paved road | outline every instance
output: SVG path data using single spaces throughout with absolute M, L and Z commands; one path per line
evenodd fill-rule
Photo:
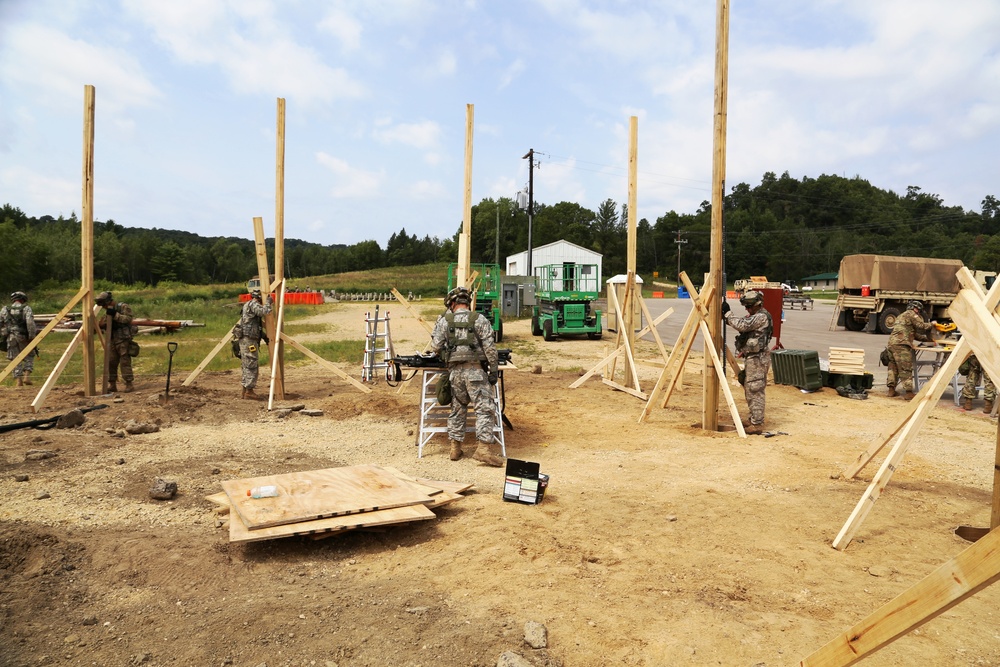
M 879 365 L 878 356 L 887 343 L 888 336 L 868 333 L 847 331 L 842 328 L 829 329 L 835 305 L 831 302 L 815 300 L 813 310 L 786 310 L 780 333 L 780 341 L 784 349 L 816 350 L 821 359 L 828 359 L 830 347 L 845 347 L 865 350 L 865 369 L 874 375 L 874 389 L 884 392 L 887 368 Z M 691 299 L 664 298 L 660 299 L 647 299 L 646 304 L 654 318 L 669 308 L 674 308 L 674 312 L 657 328 L 666 345 L 673 345 L 692 307 Z M 729 303 L 735 313 L 742 316 L 746 310 L 734 299 L 730 299 Z M 728 342 L 731 347 L 736 333 L 728 328 Z M 699 334 L 695 349 L 701 352 L 703 345 Z

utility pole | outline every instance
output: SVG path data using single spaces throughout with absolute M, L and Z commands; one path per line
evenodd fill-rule
M 533 168 L 534 164 L 533 153 L 533 149 L 529 149 L 528 153 L 521 159 L 529 159 L 529 174 L 528 197 L 528 226 L 527 275 L 533 278 L 532 257 L 532 233 L 533 211 Z
M 681 239 L 682 230 L 674 230 L 677 235 L 675 242 L 677 245 L 677 273 L 676 275 L 678 288 L 681 284 L 680 276 L 681 270 L 681 245 L 689 242 L 685 239 Z
M 500 228 L 499 197 L 497 201 L 496 214 L 496 225 L 495 248 L 495 264 L 499 265 L 499 250 L 500 240 L 499 241 Z

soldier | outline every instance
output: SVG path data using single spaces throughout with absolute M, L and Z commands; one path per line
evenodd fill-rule
M 745 359 L 744 384 L 745 396 L 750 414 L 746 430 L 746 434 L 762 434 L 765 417 L 765 391 L 768 371 L 770 366 L 770 350 L 768 346 L 773 332 L 773 323 L 770 313 L 763 308 L 763 298 L 761 293 L 753 290 L 744 293 L 739 302 L 747 309 L 747 316 L 738 319 L 731 311 L 727 302 L 723 300 L 722 309 L 724 321 L 739 332 L 735 341 L 735 347 L 737 354 Z
M 978 397 L 978 386 L 981 381 L 985 387 L 983 393 L 984 399 L 983 413 L 991 414 L 996 397 L 996 388 L 990 377 L 985 371 L 975 355 L 968 358 L 969 368 L 961 394 L 963 399 L 963 410 L 972 410 L 972 401 Z
M 891 332 L 887 347 L 891 358 L 888 365 L 887 384 L 888 388 L 887 397 L 897 397 L 896 387 L 898 383 L 902 384 L 903 392 L 902 397 L 906 400 L 913 399 L 913 367 L 915 359 L 914 340 L 932 341 L 934 328 L 932 323 L 925 322 L 921 314 L 923 303 L 918 300 L 912 300 L 907 303 L 907 310 L 898 316 Z
M 108 387 L 109 392 L 117 392 L 117 380 L 119 365 L 121 369 L 121 377 L 125 382 L 124 393 L 132 392 L 134 377 L 131 361 L 130 348 L 133 342 L 133 311 L 128 304 L 115 301 L 111 292 L 103 291 L 95 298 L 95 303 L 105 309 L 105 316 L 100 319 L 99 324 L 102 332 L 106 332 L 107 318 L 111 318 L 111 340 L 104 352 L 109 356 Z
M 11 304 L 0 309 L 0 337 L 6 341 L 6 349 L 8 361 L 15 359 L 35 336 L 37 332 L 31 307 L 27 304 L 28 298 L 24 292 L 17 291 L 10 294 Z M 32 385 L 30 375 L 33 370 L 34 355 L 37 354 L 37 348 L 34 354 L 30 354 L 20 363 L 16 366 L 13 372 L 17 386 Z
M 503 458 L 497 454 L 493 431 L 496 421 L 493 386 L 498 380 L 498 354 L 495 347 L 492 327 L 484 315 L 470 311 L 471 295 L 467 288 L 457 287 L 449 292 L 444 301 L 448 311 L 438 318 L 432 333 L 432 350 L 441 355 L 447 364 L 452 391 L 451 411 L 448 422 L 448 432 L 451 445 L 450 458 L 453 462 L 463 457 L 462 444 L 464 440 L 468 407 L 471 401 L 476 413 L 476 434 L 478 446 L 472 456 L 476 460 L 497 467 L 503 465 Z
M 252 298 L 246 302 L 243 308 L 240 320 L 235 327 L 239 340 L 241 364 L 241 382 L 242 390 L 241 399 L 257 400 L 258 396 L 253 392 L 257 382 L 259 368 L 258 359 L 261 340 L 268 341 L 263 324 L 263 318 L 272 311 L 273 298 L 269 293 L 265 305 L 262 301 L 262 294 L 260 290 L 255 288 L 250 293 Z

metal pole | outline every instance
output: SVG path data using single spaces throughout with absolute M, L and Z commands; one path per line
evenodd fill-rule
M 500 226 L 499 203 L 499 198 L 497 202 L 496 215 L 496 225 L 495 248 L 495 264 L 499 265 L 499 240 Z
M 533 211 L 533 149 L 529 149 L 528 153 L 521 159 L 529 159 L 529 161 L 528 216 L 528 247 L 527 266 L 528 270 L 527 275 L 533 277 L 532 256 L 532 233 Z

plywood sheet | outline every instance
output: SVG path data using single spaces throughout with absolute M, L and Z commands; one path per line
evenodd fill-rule
M 441 480 L 434 480 L 423 478 L 416 478 L 415 481 L 439 489 L 443 491 L 457 494 L 462 493 L 474 487 L 474 483 L 465 483 Z
M 434 519 L 437 515 L 421 503 L 407 506 L 381 510 L 274 526 L 251 530 L 236 516 L 230 515 L 230 542 L 251 542 L 300 535 L 324 536 L 331 533 L 365 527 Z
M 344 467 L 224 481 L 222 485 L 233 507 L 250 530 L 300 522 L 431 502 L 431 498 L 378 466 L 370 465 Z M 248 489 L 265 485 L 276 485 L 279 493 L 278 497 L 254 499 L 247 495 Z

